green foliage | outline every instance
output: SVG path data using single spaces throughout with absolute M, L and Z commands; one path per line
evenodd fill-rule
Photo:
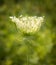
M 53 0 L 9 0 L 11 1 L 5 0 L 0 0 L 0 65 L 56 65 L 56 51 L 55 53 L 56 49 L 56 17 L 55 12 L 56 14 L 56 10 L 55 6 L 56 0 L 51 1 Z M 23 15 L 35 16 L 33 15 L 40 16 L 44 15 L 45 17 L 45 21 L 39 32 L 37 32 L 33 35 L 30 35 L 24 34 L 18 30 L 17 29 L 15 24 L 10 21 L 9 16 L 14 15 L 18 16 L 22 14 Z

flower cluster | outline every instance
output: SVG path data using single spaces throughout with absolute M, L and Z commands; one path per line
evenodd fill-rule
M 18 28 L 24 32 L 27 33 L 33 33 L 37 31 L 38 31 L 41 26 L 42 23 L 44 19 L 44 15 L 43 17 L 31 16 L 21 16 L 23 15 L 19 16 L 19 18 L 15 17 L 16 16 L 11 16 L 10 19 L 12 19 L 13 23 L 14 21 L 17 27 Z

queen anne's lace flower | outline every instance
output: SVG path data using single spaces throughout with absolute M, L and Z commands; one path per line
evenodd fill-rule
M 37 31 L 38 31 L 41 26 L 42 23 L 44 19 L 44 15 L 43 17 L 31 16 L 22 16 L 22 15 L 18 18 L 14 16 L 11 16 L 10 19 L 12 19 L 13 23 L 14 21 L 17 27 L 18 28 L 24 32 L 27 33 L 33 33 Z

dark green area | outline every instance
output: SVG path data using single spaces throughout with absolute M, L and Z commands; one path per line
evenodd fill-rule
M 56 65 L 56 0 L 0 0 L 0 65 Z M 35 35 L 31 35 L 29 36 L 25 34 L 26 35 L 22 34 L 18 29 L 17 31 L 16 25 L 8 18 L 11 16 L 20 16 L 22 13 L 22 15 L 37 16 L 45 16 L 45 21 L 41 28 L 39 32 L 38 31 Z M 35 53 L 37 53 L 39 59 L 40 60 L 35 63 L 36 62 L 30 62 L 30 58 L 32 58 L 34 61 L 34 57 L 33 59 L 32 56 L 35 57 L 34 54 Z M 51 44 L 52 46 L 51 50 L 50 51 Z

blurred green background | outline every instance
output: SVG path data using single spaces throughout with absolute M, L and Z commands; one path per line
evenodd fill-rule
M 0 0 L 0 65 L 56 65 L 56 0 Z M 11 16 L 18 16 L 22 14 L 22 15 L 37 16 L 45 16 L 45 20 L 44 23 L 41 28 L 39 32 L 32 36 L 24 35 L 18 30 L 17 31 L 16 25 L 12 22 L 11 21 L 9 18 Z M 35 59 L 35 56 L 37 59 L 37 56 L 39 60 L 36 63 L 34 59 Z M 36 53 L 38 56 L 33 55 Z M 32 59 L 31 61 L 33 62 L 30 62 L 30 60 L 31 58 Z M 37 45 L 37 46 L 34 45 L 38 44 Z

